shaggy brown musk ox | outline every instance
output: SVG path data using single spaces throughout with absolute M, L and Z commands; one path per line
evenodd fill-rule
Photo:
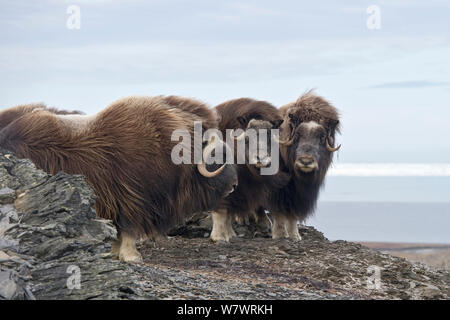
M 332 162 L 333 154 L 340 147 L 334 147 L 335 135 L 340 129 L 338 111 L 326 100 L 310 91 L 302 96 L 296 101 L 280 108 L 280 112 L 283 116 L 284 121 L 280 128 L 280 152 L 282 159 L 282 170 L 290 172 L 291 178 L 288 184 L 270 195 L 269 208 L 274 218 L 272 233 L 273 238 L 287 237 L 296 240 L 301 240 L 298 230 L 297 221 L 302 221 L 314 212 L 320 189 L 324 182 L 325 176 L 329 167 Z
M 237 163 L 237 154 L 238 142 L 234 144 L 234 155 L 238 173 L 238 179 L 239 183 L 234 193 L 221 200 L 217 209 L 212 213 L 213 223 L 213 229 L 211 233 L 211 239 L 215 241 L 228 241 L 233 235 L 232 222 L 234 218 L 247 218 L 261 212 L 262 208 L 268 206 L 267 200 L 270 193 L 286 184 L 289 178 L 288 174 L 261 175 L 260 168 L 271 166 L 271 129 L 277 129 L 283 120 L 275 107 L 264 101 L 259 101 L 247 98 L 242 98 L 225 102 L 215 107 L 219 120 L 219 129 L 224 137 L 228 134 L 225 130 L 230 129 L 234 130 L 239 129 L 243 130 L 235 140 L 241 140 L 246 139 L 246 146 L 245 163 L 241 164 Z M 258 153 L 249 154 L 248 141 L 249 129 L 254 129 L 258 138 L 258 144 L 262 142 L 261 135 L 265 133 L 258 129 L 266 129 L 267 143 L 259 147 Z
M 84 175 L 97 196 L 95 208 L 100 217 L 113 220 L 119 232 L 119 239 L 113 246 L 113 251 L 124 261 L 139 261 L 141 258 L 135 246 L 135 242 L 138 237 L 145 236 L 154 238 L 182 220 L 186 214 L 213 209 L 219 200 L 230 193 L 237 181 L 237 174 L 233 165 L 180 164 L 175 166 L 171 158 L 171 150 L 178 143 L 171 141 L 172 132 L 177 129 L 185 129 L 193 136 L 194 121 L 201 121 L 205 129 L 218 125 L 213 112 L 205 105 L 198 101 L 176 97 L 129 97 L 117 101 L 96 115 L 86 116 L 57 115 L 44 110 L 28 113 L 12 122 L 0 132 L 0 147 L 10 150 L 20 157 L 31 159 L 38 167 L 52 174 L 62 170 L 68 173 Z

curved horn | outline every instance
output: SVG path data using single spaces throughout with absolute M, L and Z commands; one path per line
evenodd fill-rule
M 206 165 L 205 162 L 206 160 L 215 148 L 216 144 L 212 144 L 215 140 L 215 136 L 212 136 L 210 139 L 208 144 L 203 151 L 202 158 L 203 156 L 202 163 L 198 164 L 197 163 L 197 168 L 200 174 L 207 178 L 211 178 L 216 176 L 222 172 L 225 167 L 226 164 L 224 164 L 219 168 L 216 170 L 211 172 L 206 169 Z
M 211 178 L 216 176 L 225 168 L 225 164 L 223 164 L 220 168 L 216 170 L 211 172 L 206 169 L 206 167 L 205 163 L 201 162 L 203 163 L 197 164 L 197 168 L 200 174 L 205 177 L 207 178 Z
M 290 146 L 292 145 L 294 141 L 294 137 L 295 135 L 285 140 L 281 140 L 274 134 L 272 134 L 272 137 L 278 144 L 286 146 Z
M 280 140 L 276 135 L 272 135 L 272 137 L 278 144 L 286 146 L 289 146 L 293 144 L 294 139 Z
M 327 138 L 326 141 L 326 147 L 328 151 L 333 152 L 334 152 L 340 149 L 341 145 L 340 145 L 336 147 L 331 147 L 329 143 L 329 138 Z

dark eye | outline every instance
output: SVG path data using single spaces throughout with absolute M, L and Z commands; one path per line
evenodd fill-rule
M 289 122 L 290 126 L 292 129 L 298 125 L 298 120 L 297 116 L 293 114 L 289 114 L 290 121 Z
M 290 122 L 295 124 L 299 121 L 296 121 L 299 119 L 295 116 L 297 115 L 291 114 L 289 114 Z

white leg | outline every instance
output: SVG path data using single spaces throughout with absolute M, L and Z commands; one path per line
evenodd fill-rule
M 232 236 L 231 220 L 231 216 L 225 211 L 221 211 L 219 212 L 212 212 L 213 228 L 210 237 L 213 241 L 224 241 L 228 242 Z M 231 232 L 230 230 L 231 227 Z
M 241 225 L 245 224 L 245 221 L 243 217 L 241 216 L 237 216 L 235 219 L 238 224 Z
M 288 235 L 289 238 L 295 241 L 300 241 L 301 239 L 298 228 L 297 219 L 293 218 L 289 218 L 291 219 L 287 219 L 286 227 Z
M 142 258 L 139 252 L 137 251 L 136 246 L 136 237 L 126 233 L 122 233 L 124 234 L 121 234 L 121 243 L 119 251 L 119 258 L 121 261 L 134 263 L 137 262 L 142 262 Z
M 284 238 L 288 236 L 286 230 L 286 219 L 284 216 L 277 214 L 273 214 L 272 239 L 277 239 Z

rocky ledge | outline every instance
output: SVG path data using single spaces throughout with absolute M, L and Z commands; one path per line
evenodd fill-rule
M 377 252 L 354 243 L 343 241 L 330 242 L 319 232 L 311 227 L 300 227 L 302 241 L 297 243 L 287 240 L 271 240 L 263 227 L 239 225 L 235 227 L 240 237 L 227 244 L 214 244 L 208 238 L 211 226 L 210 217 L 205 214 L 196 214 L 183 225 L 172 231 L 168 238 L 156 243 L 142 242 L 139 247 L 145 261 L 141 264 L 125 264 L 113 259 L 109 253 L 116 232 L 110 221 L 97 218 L 92 206 L 94 199 L 92 191 L 81 176 L 72 176 L 62 172 L 52 176 L 36 169 L 30 161 L 16 158 L 8 152 L 0 151 L 0 299 L 450 299 L 450 271 L 435 269 Z

